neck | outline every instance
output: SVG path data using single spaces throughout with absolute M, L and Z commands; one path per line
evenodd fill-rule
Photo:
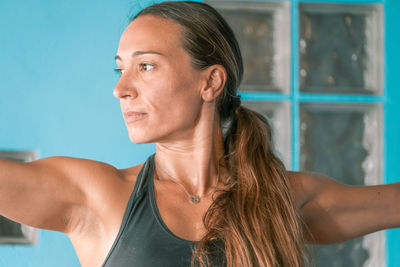
M 156 144 L 156 169 L 158 168 L 157 174 L 160 180 L 173 180 L 181 185 L 192 195 L 203 196 L 213 190 L 216 185 L 219 173 L 219 182 L 223 182 L 223 178 L 225 173 L 224 162 L 222 159 L 224 155 L 224 150 L 221 129 L 219 125 L 219 121 L 213 114 L 212 118 L 201 118 L 193 131 L 184 138 L 181 137 L 178 141 L 169 141 Z

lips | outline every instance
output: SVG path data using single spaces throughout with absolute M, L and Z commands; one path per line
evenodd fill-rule
M 132 111 L 128 111 L 123 113 L 126 123 L 132 123 L 140 120 L 144 118 L 147 114 L 145 113 Z

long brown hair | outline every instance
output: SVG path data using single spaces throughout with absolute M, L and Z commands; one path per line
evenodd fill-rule
M 190 54 L 192 65 L 198 69 L 204 69 L 215 64 L 221 64 L 227 71 L 227 81 L 217 104 L 224 139 L 225 155 L 225 164 L 229 170 L 228 189 L 215 199 L 203 218 L 207 233 L 198 243 L 192 258 L 192 265 L 209 266 L 209 248 L 214 240 L 223 240 L 227 267 L 282 266 L 297 267 L 304 266 L 302 225 L 290 191 L 289 182 L 284 165 L 273 153 L 271 127 L 262 115 L 240 105 L 240 99 L 236 94 L 243 75 L 243 63 L 238 43 L 229 25 L 215 9 L 204 3 L 185 1 L 181 2 L 164 2 L 147 7 L 131 19 L 131 21 L 142 15 L 153 15 L 172 20 L 182 26 L 182 46 Z

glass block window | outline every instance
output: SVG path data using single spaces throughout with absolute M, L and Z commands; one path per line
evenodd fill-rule
M 300 85 L 300 90 L 304 92 L 323 93 L 366 94 L 381 94 L 383 80 L 382 55 L 382 12 L 381 5 L 343 4 L 311 3 L 299 3 L 299 33 L 300 69 L 299 73 Z
M 300 170 L 322 173 L 331 177 L 342 183 L 353 185 L 371 185 L 379 183 L 382 179 L 382 104 L 350 103 L 317 103 L 300 103 Z M 365 237 L 359 238 L 342 243 L 325 246 L 314 246 L 312 250 L 315 257 L 316 266 L 383 266 L 384 258 L 384 235 L 382 231 Z M 369 265 L 369 262 L 380 263 L 375 265 Z
M 343 183 L 354 185 L 360 185 L 375 184 L 381 180 L 382 172 L 382 164 L 381 160 L 382 156 L 382 109 L 381 104 L 327 103 L 300 103 L 300 169 L 306 171 L 316 171 L 327 175 Z
M 275 140 L 274 147 L 275 152 L 282 160 L 287 168 L 291 165 L 291 159 L 292 155 L 291 150 L 291 122 L 290 102 L 286 101 L 277 102 L 269 101 L 270 102 L 250 101 L 243 101 L 243 105 L 251 109 L 256 111 L 264 116 L 269 121 L 271 126 L 273 130 L 273 140 Z
M 245 70 L 243 83 L 239 89 L 244 105 L 264 115 L 272 125 L 275 151 L 281 157 L 287 168 L 296 171 L 309 171 L 322 173 L 342 183 L 354 185 L 369 185 L 382 183 L 384 168 L 382 159 L 384 127 L 383 120 L 386 100 L 384 91 L 383 14 L 384 0 L 378 0 L 373 3 L 361 3 L 355 0 L 304 2 L 298 0 L 278 1 L 238 1 L 215 0 L 206 2 L 218 9 L 232 27 L 241 47 Z M 312 246 L 316 267 L 351 267 L 385 266 L 385 239 L 384 232 L 380 232 L 342 243 L 326 246 Z
M 19 244 L 36 245 L 38 242 L 38 232 L 35 228 L 15 222 L 5 217 L 0 215 L 0 245 L 11 244 Z M 9 160 L 24 162 L 29 162 L 37 159 L 37 153 L 34 151 L 0 151 L 0 158 L 3 158 Z M 26 178 L 29 179 L 29 177 Z
M 290 79 L 286 78 L 290 76 L 290 18 L 290 10 L 288 2 L 260 2 L 218 1 L 214 1 L 209 3 L 217 8 L 231 26 L 238 41 L 241 49 L 244 63 L 244 75 L 241 89 L 244 91 L 259 91 L 282 92 L 288 93 L 290 88 Z

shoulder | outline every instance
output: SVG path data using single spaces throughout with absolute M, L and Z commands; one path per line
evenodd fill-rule
M 61 157 L 56 157 L 50 160 L 52 164 L 62 165 L 66 170 L 68 178 L 78 185 L 83 197 L 83 201 L 73 209 L 70 220 L 67 234 L 71 241 L 79 257 L 82 262 L 89 258 L 89 262 L 93 262 L 93 257 L 97 259 L 99 255 L 107 255 L 119 231 L 126 207 L 137 180 L 138 175 L 144 163 L 125 169 L 119 169 L 107 163 L 85 159 Z
M 107 204 L 106 200 L 110 200 L 112 204 L 114 199 L 123 196 L 125 191 L 133 187 L 136 182 L 137 177 L 144 163 L 129 168 L 119 169 L 109 164 L 102 162 L 93 160 L 77 158 L 57 157 L 53 159 L 55 163 L 59 164 L 60 168 L 63 168 L 68 178 L 78 185 L 85 198 L 85 205 L 91 208 L 96 207 L 97 209 L 100 202 L 102 206 L 101 209 Z
M 120 214 L 119 210 L 128 199 L 133 188 L 143 163 L 126 169 L 119 169 L 109 164 L 103 162 L 87 159 L 57 156 L 41 159 L 31 163 L 44 172 L 50 172 L 52 177 L 61 178 L 54 181 L 66 188 L 74 188 L 75 194 L 75 199 L 70 199 L 69 202 L 74 203 L 74 208 L 71 216 L 70 227 L 69 229 L 77 233 L 86 231 L 87 226 L 94 225 L 93 222 L 111 220 L 117 210 Z
M 286 171 L 288 175 L 291 189 L 293 195 L 296 203 L 299 208 L 303 207 L 307 203 L 314 199 L 326 190 L 339 184 L 329 177 L 319 173 L 309 172 Z
M 115 181 L 134 181 L 140 170 L 143 163 L 126 169 L 119 169 L 109 164 L 102 162 L 88 159 L 58 156 L 56 157 L 48 157 L 29 163 L 37 167 L 38 171 L 49 172 L 55 172 L 61 175 L 61 174 L 66 178 L 84 186 L 86 182 L 90 182 L 92 184 L 95 180 L 99 182 Z

